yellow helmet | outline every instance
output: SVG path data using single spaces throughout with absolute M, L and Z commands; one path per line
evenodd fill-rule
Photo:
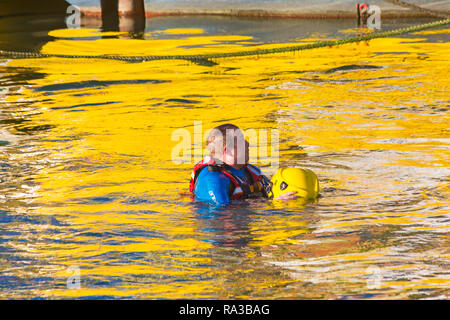
M 319 192 L 319 186 L 318 179 L 315 173 L 309 169 L 293 168 L 279 168 L 277 172 L 273 176 L 271 179 L 272 185 L 272 189 L 273 199 L 284 193 L 293 191 L 297 191 L 296 195 L 302 198 L 307 199 L 314 199 L 318 196 Z

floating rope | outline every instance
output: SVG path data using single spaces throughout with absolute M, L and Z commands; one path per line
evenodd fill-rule
M 290 52 L 319 48 L 324 47 L 329 47 L 375 39 L 395 36 L 450 24 L 450 19 L 445 19 L 424 24 L 382 32 L 376 32 L 345 39 L 323 41 L 315 43 L 277 48 L 252 50 L 227 53 L 200 54 L 194 55 L 166 55 L 156 56 L 152 55 L 148 56 L 126 56 L 104 55 L 74 55 L 46 54 L 35 52 L 4 51 L 0 50 L 0 57 L 4 57 L 16 59 L 25 58 L 59 58 L 82 59 L 106 59 L 123 61 L 128 62 L 141 62 L 157 60 L 187 60 L 202 64 L 215 64 L 208 59 L 212 59 L 250 56 Z

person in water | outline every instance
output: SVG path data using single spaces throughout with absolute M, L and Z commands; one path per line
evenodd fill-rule
M 262 174 L 261 170 L 255 166 L 248 163 L 249 159 L 249 143 L 244 138 L 242 131 L 236 126 L 232 124 L 223 124 L 213 129 L 209 135 L 207 141 L 207 146 L 209 150 L 209 155 L 207 156 L 195 166 L 191 175 L 190 186 L 190 192 L 194 194 L 199 200 L 210 202 L 221 205 L 229 203 L 232 199 L 239 199 L 259 197 L 267 197 L 268 189 L 270 186 L 270 180 Z M 292 191 L 281 195 L 273 200 L 284 200 L 293 199 L 297 198 L 296 191 Z

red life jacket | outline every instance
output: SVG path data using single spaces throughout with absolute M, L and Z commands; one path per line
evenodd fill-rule
M 191 175 L 189 191 L 194 195 L 195 185 L 196 181 L 199 174 L 205 167 L 212 166 L 216 170 L 221 172 L 227 176 L 230 180 L 232 184 L 232 190 L 230 190 L 230 199 L 236 199 L 243 198 L 255 193 L 259 192 L 263 192 L 264 188 L 263 183 L 264 176 L 257 167 L 249 164 L 243 165 L 248 174 L 251 179 L 251 183 L 246 182 L 229 171 L 226 166 L 218 166 L 215 161 L 215 160 L 208 156 L 203 160 L 196 164 Z

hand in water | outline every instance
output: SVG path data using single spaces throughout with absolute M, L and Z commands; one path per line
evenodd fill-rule
M 298 198 L 297 191 L 293 191 L 285 193 L 284 193 L 279 196 L 273 200 L 290 200 Z

